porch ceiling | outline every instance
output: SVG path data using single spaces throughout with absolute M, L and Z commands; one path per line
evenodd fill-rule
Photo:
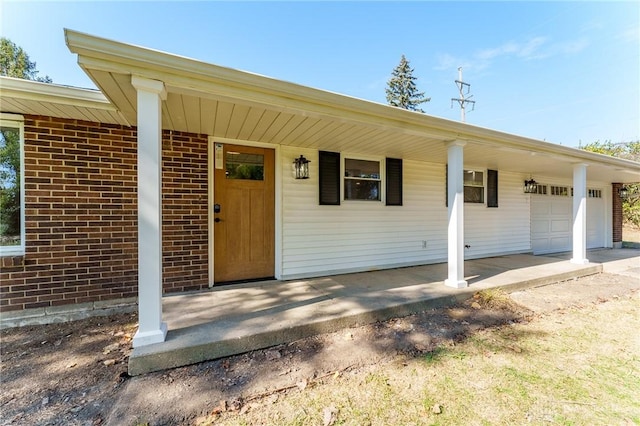
M 162 106 L 163 128 L 208 135 L 224 139 L 251 141 L 366 155 L 384 156 L 439 163 L 447 163 L 447 144 L 454 140 L 466 141 L 465 165 L 469 167 L 484 167 L 526 174 L 565 178 L 572 177 L 572 163 L 587 163 L 589 180 L 608 182 L 640 182 L 640 164 L 457 122 L 281 81 L 165 53 L 112 41 L 72 31 L 64 30 L 69 49 L 78 55 L 78 62 L 130 125 L 136 124 L 136 91 L 131 84 L 132 75 L 163 81 L 168 95 Z

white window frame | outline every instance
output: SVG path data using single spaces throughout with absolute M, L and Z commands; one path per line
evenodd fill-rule
M 602 189 L 596 188 L 589 188 L 587 191 L 587 197 L 590 198 L 600 199 L 603 198 L 602 193 Z
M 476 202 L 464 200 L 464 203 L 470 205 L 477 205 L 479 206 L 486 205 L 487 201 L 487 193 L 486 195 L 487 187 L 487 169 L 476 168 L 470 167 L 472 168 L 463 168 L 463 174 L 462 178 L 463 180 L 463 196 L 464 194 L 464 187 L 474 187 L 479 188 L 479 185 L 466 185 L 464 182 L 464 174 L 468 172 L 474 172 L 483 173 L 482 191 L 483 195 L 482 197 L 483 201 L 481 202 Z
M 19 130 L 20 144 L 20 214 L 20 223 L 21 227 L 20 234 L 20 245 L 12 246 L 4 246 L 0 245 L 0 256 L 8 256 L 25 255 L 25 249 L 25 187 L 24 178 L 25 174 L 24 159 L 24 117 L 20 115 L 0 113 L 0 126 L 15 128 Z
M 549 195 L 549 185 L 545 184 L 542 184 L 538 183 L 536 187 L 535 193 L 534 191 L 532 194 L 533 195 L 545 196 Z
M 385 201 L 385 163 L 384 158 L 378 157 L 366 156 L 355 154 L 343 153 L 345 154 L 341 154 L 341 163 L 340 167 L 341 179 L 341 200 L 348 203 L 353 202 L 382 203 L 383 205 Z M 358 160 L 376 162 L 378 163 L 379 171 L 379 179 L 363 178 L 354 178 L 352 179 L 379 181 L 380 183 L 380 189 L 379 200 L 347 199 L 345 193 L 345 181 L 353 178 L 345 177 L 346 161 L 347 159 L 354 160 Z
M 573 188 L 568 186 L 560 185 L 550 185 L 549 192 L 550 195 L 556 197 L 566 197 L 573 196 Z

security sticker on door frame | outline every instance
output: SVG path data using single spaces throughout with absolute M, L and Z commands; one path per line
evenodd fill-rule
M 215 143 L 215 155 L 214 160 L 216 169 L 224 169 L 224 165 L 223 144 L 219 143 Z

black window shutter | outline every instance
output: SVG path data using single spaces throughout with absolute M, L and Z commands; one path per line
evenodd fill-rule
M 386 205 L 391 206 L 403 206 L 403 164 L 402 159 L 386 158 Z
M 488 170 L 487 177 L 487 207 L 493 207 L 498 208 L 498 170 Z
M 340 153 L 323 151 L 319 151 L 319 205 L 340 205 Z

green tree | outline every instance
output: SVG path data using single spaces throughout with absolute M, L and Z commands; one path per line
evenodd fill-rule
M 640 140 L 636 141 L 624 143 L 614 143 L 610 141 L 601 142 L 597 141 L 588 144 L 584 146 L 580 146 L 581 149 L 602 154 L 630 160 L 640 162 Z M 624 222 L 640 227 L 640 183 L 629 183 L 625 185 L 628 190 L 628 194 L 627 198 L 623 200 L 622 204 L 623 212 L 623 218 Z
M 22 48 L 18 46 L 6 37 L 0 38 L 0 75 L 5 76 L 43 82 L 49 83 L 53 82 L 49 76 L 39 77 L 39 72 L 36 68 L 36 62 L 31 61 L 27 53 Z
M 417 78 L 413 76 L 413 70 L 410 66 L 409 61 L 402 55 L 400 62 L 394 69 L 391 77 L 387 83 L 386 94 L 387 101 L 390 105 L 414 111 L 425 112 L 417 106 L 423 103 L 429 102 L 430 98 L 425 96 L 424 92 L 419 92 L 416 85 Z

